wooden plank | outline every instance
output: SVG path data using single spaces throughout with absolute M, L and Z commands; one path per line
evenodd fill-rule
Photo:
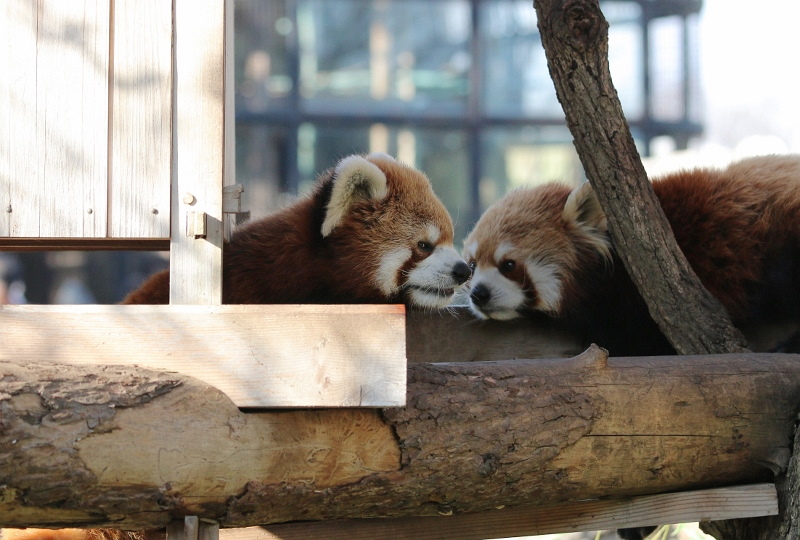
M 0 128 L 0 147 L 7 149 L 0 159 L 0 211 L 4 212 L 0 220 L 0 236 L 39 236 L 38 212 L 41 189 L 36 149 L 36 56 L 37 34 L 37 4 L 28 0 L 5 0 L 0 8 L 3 30 L 0 34 L 0 56 L 3 62 L 3 74 L 0 78 L 0 98 L 5 105 L 0 108 L 0 118 L 3 122 Z
M 39 189 L 38 234 L 24 234 L 28 236 L 57 237 L 85 237 L 106 236 L 106 199 L 108 119 L 109 0 L 39 1 L 36 70 L 36 127 L 37 161 L 40 181 L 35 184 Z M 15 178 L 13 182 L 24 182 L 23 178 Z
M 112 117 L 110 129 L 111 175 L 109 181 L 110 237 L 168 238 L 170 234 L 170 202 L 172 115 L 172 4 L 161 0 L 138 0 L 134 2 L 115 2 L 113 16 Z
M 171 271 L 170 304 L 220 304 L 222 297 L 221 285 L 222 207 L 222 192 L 224 168 L 224 122 L 225 100 L 224 68 L 225 50 L 225 0 L 174 0 L 175 35 L 174 48 L 173 161 L 171 228 Z M 207 234 L 203 239 L 185 235 L 188 212 L 207 213 Z
M 0 349 L 0 359 L 83 364 L 137 365 L 180 372 L 197 378 L 220 389 L 239 407 L 387 407 L 404 405 L 406 375 L 404 306 L 311 305 L 145 306 L 88 306 L 0 306 L 0 326 L 3 330 L 3 345 Z
M 200 540 L 219 540 L 220 531 L 220 527 L 218 522 L 214 521 L 201 520 L 199 521 L 198 538 Z
M 0 251 L 38 251 L 61 250 L 122 250 L 167 251 L 169 247 L 169 238 L 37 238 L 28 238 L 0 237 Z
M 180 520 L 175 520 L 169 523 L 166 530 L 166 540 L 199 540 L 200 519 L 196 516 L 187 516 Z
M 422 311 L 410 310 L 407 315 L 407 353 L 409 362 L 464 362 L 505 360 L 517 358 L 559 358 L 575 356 L 585 349 L 576 336 L 554 328 L 541 322 L 523 318 L 512 321 L 479 321 L 471 314 L 466 306 L 454 306 L 443 312 Z
M 377 538 L 384 540 L 476 540 L 584 531 L 602 530 L 653 525 L 767 516 L 778 514 L 777 494 L 773 484 L 759 484 L 644 496 L 627 499 L 585 501 L 554 506 L 509 509 L 444 517 L 426 517 L 308 522 L 236 529 L 223 529 L 220 534 L 221 540 L 304 540 L 310 538 L 324 538 L 328 540 L 371 540 Z

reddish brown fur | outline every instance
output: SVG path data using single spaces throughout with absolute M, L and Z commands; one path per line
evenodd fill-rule
M 369 303 L 403 302 L 403 296 L 388 297 L 368 278 L 375 274 L 380 261 L 378 254 L 408 237 L 410 232 L 424 223 L 435 223 L 443 233 L 438 243 L 453 243 L 452 222 L 444 207 L 436 197 L 426 176 L 392 159 L 372 159 L 386 174 L 389 194 L 384 200 L 358 202 L 346 220 L 326 238 L 321 237 L 320 230 L 335 171 L 329 170 L 320 177 L 316 189 L 311 195 L 272 215 L 239 228 L 225 247 L 223 262 L 223 302 L 236 304 L 259 303 Z M 165 304 L 169 302 L 169 273 L 165 271 L 153 276 L 123 301 L 129 304 Z M 427 256 L 414 249 L 415 263 Z
M 654 181 L 653 186 L 681 249 L 707 289 L 721 301 L 736 324 L 756 323 L 768 320 L 800 318 L 800 156 L 769 156 L 744 160 L 722 170 L 699 170 L 679 172 Z M 562 289 L 561 302 L 557 313 L 550 313 L 587 331 L 591 340 L 607 339 L 629 354 L 646 354 L 669 351 L 664 342 L 650 348 L 648 340 L 658 333 L 622 264 L 616 259 L 610 273 L 597 247 L 604 238 L 605 222 L 595 220 L 596 229 L 584 228 L 574 221 L 563 219 L 561 214 L 571 190 L 563 185 L 549 184 L 511 194 L 484 214 L 464 245 L 477 244 L 477 250 L 472 255 L 477 265 L 492 266 L 495 249 L 504 241 L 518 248 L 509 255 L 523 261 L 532 258 L 559 266 Z M 523 287 L 533 287 L 524 277 L 516 280 Z M 536 290 L 526 296 L 535 300 Z M 532 300 L 528 308 L 537 308 Z
M 725 170 L 702 170 L 677 173 L 654 182 L 654 189 L 670 222 L 678 244 L 707 289 L 723 303 L 734 320 L 745 320 L 752 305 L 748 296 L 753 284 L 763 281 L 766 269 L 764 265 L 793 243 L 797 251 L 800 238 L 800 159 L 790 156 L 782 158 L 770 157 L 749 159 L 735 164 Z

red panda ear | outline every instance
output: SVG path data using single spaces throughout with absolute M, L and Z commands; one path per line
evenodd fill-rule
M 607 230 L 607 222 L 606 217 L 598 200 L 589 182 L 583 182 L 572 190 L 567 199 L 562 214 L 563 219 L 568 222 L 572 222 L 583 227 L 587 226 L 604 234 Z
M 335 170 L 330 200 L 327 205 L 325 218 L 322 225 L 321 232 L 323 237 L 328 236 L 342 221 L 355 202 L 371 199 L 383 199 L 388 193 L 386 176 L 378 166 L 361 156 L 354 155 L 345 158 L 340 161 Z

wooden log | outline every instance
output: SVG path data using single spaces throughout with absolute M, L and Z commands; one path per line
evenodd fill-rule
M 711 356 L 607 359 L 602 350 L 595 347 L 572 359 L 408 365 L 408 406 L 384 411 L 355 409 L 241 412 L 219 391 L 191 378 L 130 367 L 69 366 L 6 360 L 0 363 L 0 517 L 3 526 L 105 526 L 130 529 L 158 528 L 185 514 L 216 520 L 225 528 L 305 520 L 442 515 L 486 511 L 501 506 L 543 505 L 597 498 L 614 498 L 767 481 L 785 465 L 800 392 L 799 356 L 743 354 Z

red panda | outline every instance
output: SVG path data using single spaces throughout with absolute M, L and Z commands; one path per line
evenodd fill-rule
M 675 353 L 650 317 L 645 304 L 615 253 L 605 216 L 588 182 L 575 188 L 554 184 L 513 191 L 490 207 L 479 220 L 465 241 L 464 255 L 474 273 L 470 285 L 470 308 L 478 318 L 509 319 L 526 314 L 542 314 L 580 334 L 586 342 L 595 342 L 617 356 Z M 800 156 L 766 156 L 742 160 L 722 170 L 702 169 L 675 173 L 653 181 L 653 187 L 672 228 L 677 242 L 705 287 L 720 300 L 737 326 L 800 318 Z
M 223 303 L 408 303 L 411 307 L 442 308 L 449 304 L 457 291 L 469 278 L 470 270 L 453 245 L 453 225 L 447 210 L 434 193 L 427 176 L 383 154 L 372 154 L 365 157 L 355 155 L 342 159 L 337 166 L 321 175 L 313 193 L 280 211 L 237 229 L 224 247 L 223 266 Z M 152 540 L 164 535 L 160 532 L 133 533 L 102 529 L 88 530 L 68 529 L 2 529 L 2 540 Z M 169 304 L 169 272 L 165 271 L 154 275 L 122 302 L 129 304 Z
M 223 250 L 223 303 L 243 304 L 258 303 L 403 303 L 424 308 L 442 308 L 449 304 L 456 292 L 469 277 L 469 269 L 453 245 L 453 225 L 447 210 L 436 196 L 426 175 L 383 154 L 372 154 L 365 157 L 354 155 L 342 159 L 337 166 L 321 175 L 312 193 L 280 211 L 237 229 Z M 169 272 L 165 271 L 153 276 L 123 300 L 128 304 L 165 304 L 169 302 Z

